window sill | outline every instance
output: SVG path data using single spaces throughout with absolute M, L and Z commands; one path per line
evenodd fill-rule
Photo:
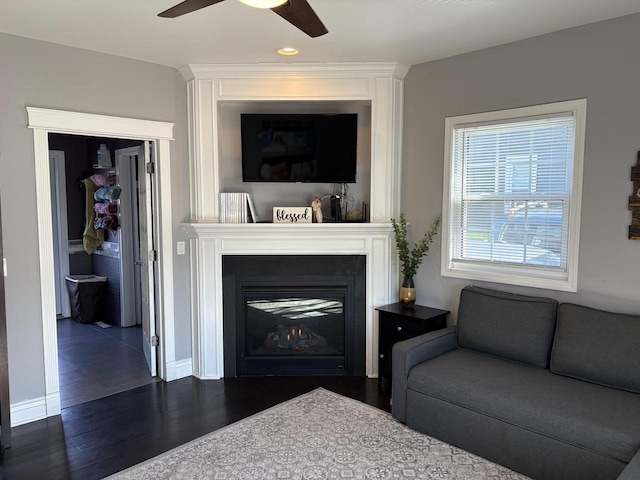
M 446 261 L 442 266 L 441 275 L 448 277 L 459 278 L 530 287 L 552 290 L 572 292 L 577 292 L 577 272 L 555 272 L 514 267 L 487 265 L 473 265 L 456 263 L 452 265 L 446 265 Z

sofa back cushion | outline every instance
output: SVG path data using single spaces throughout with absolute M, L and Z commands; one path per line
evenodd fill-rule
M 458 347 L 472 350 L 494 356 L 542 368 L 548 368 L 552 341 L 555 325 L 558 302 L 549 298 L 520 295 L 472 286 L 462 289 L 457 323 L 458 337 Z
M 640 393 L 640 316 L 614 313 L 563 302 L 559 307 L 557 327 L 552 351 L 551 370 L 555 373 L 607 386 Z

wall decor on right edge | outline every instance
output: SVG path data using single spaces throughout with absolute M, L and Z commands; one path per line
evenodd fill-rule
M 632 213 L 632 222 L 629 228 L 629 239 L 636 240 L 640 240 L 640 150 L 637 156 L 637 165 L 631 168 L 631 179 L 633 183 L 633 193 L 629 199 L 629 209 Z

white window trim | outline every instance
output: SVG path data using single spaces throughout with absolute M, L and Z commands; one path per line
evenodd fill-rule
M 443 218 L 442 227 L 443 237 L 441 257 L 441 272 L 443 276 L 573 292 L 577 291 L 580 222 L 581 210 L 587 99 L 573 100 L 520 108 L 451 117 L 445 119 L 444 171 L 443 186 Z M 551 114 L 560 112 L 572 112 L 575 119 L 575 129 L 572 198 L 570 209 L 567 266 L 567 271 L 562 273 L 511 266 L 476 264 L 465 262 L 455 262 L 451 261 L 452 247 L 451 243 L 452 187 L 452 172 L 453 134 L 454 129 L 465 125 L 483 122 L 493 123 Z

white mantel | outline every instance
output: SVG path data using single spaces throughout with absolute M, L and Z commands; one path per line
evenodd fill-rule
M 224 370 L 223 359 L 222 255 L 366 255 L 366 372 L 368 376 L 377 376 L 377 325 L 375 307 L 392 303 L 397 296 L 398 280 L 396 256 L 392 248 L 392 227 L 388 224 L 302 224 L 298 225 L 193 223 L 182 225 L 191 235 L 192 283 L 195 295 L 193 306 L 196 319 L 193 326 L 193 344 L 194 375 L 200 378 L 222 378 Z
M 312 64 L 286 63 L 282 64 L 232 65 L 187 65 L 181 70 L 188 82 L 191 222 L 182 226 L 191 234 L 193 374 L 200 378 L 222 378 L 224 370 L 223 360 L 222 255 L 366 255 L 366 371 L 368 376 L 377 376 L 377 318 L 375 307 L 396 301 L 399 283 L 397 258 L 389 219 L 399 214 L 401 173 L 403 80 L 409 68 L 403 65 L 386 63 L 334 63 Z M 369 210 L 371 223 L 353 224 L 349 223 L 293 225 L 269 224 L 218 224 L 218 198 L 222 188 L 219 108 L 226 102 L 261 102 L 367 101 L 371 106 L 371 168 Z

